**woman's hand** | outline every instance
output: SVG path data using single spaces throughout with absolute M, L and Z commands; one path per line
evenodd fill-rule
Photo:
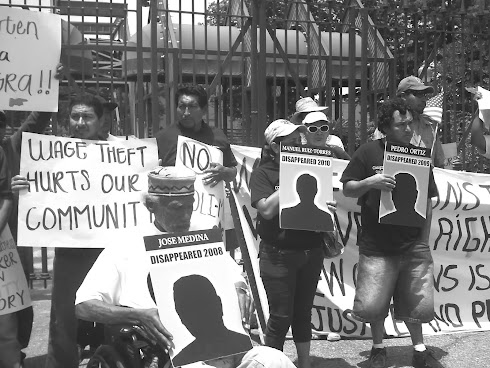
M 11 190 L 15 192 L 18 192 L 22 190 L 28 189 L 30 188 L 30 184 L 26 177 L 19 175 L 15 175 L 11 180 Z
M 336 212 L 337 202 L 335 201 L 327 201 L 326 203 L 328 207 L 329 211 L 333 213 Z

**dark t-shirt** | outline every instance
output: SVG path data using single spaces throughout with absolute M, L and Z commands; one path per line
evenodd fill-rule
M 377 189 L 371 189 L 358 199 L 361 206 L 361 216 L 362 228 L 358 235 L 358 244 L 362 251 L 375 254 L 400 254 L 410 249 L 419 239 L 422 228 L 378 223 L 380 197 L 381 191 Z M 385 143 L 384 139 L 380 139 L 364 144 L 355 152 L 343 173 L 340 182 L 345 183 L 352 180 L 360 181 L 378 173 L 382 173 L 383 169 L 384 149 Z M 428 199 L 438 195 L 437 187 L 434 180 L 433 173 L 431 167 L 429 178 Z
M 159 132 L 155 135 L 158 145 L 159 157 L 162 161 L 162 166 L 174 166 L 176 160 L 178 136 L 181 135 L 201 142 L 219 149 L 223 152 L 223 166 L 228 167 L 235 167 L 237 162 L 231 150 L 230 144 L 226 136 L 222 130 L 215 127 L 211 127 L 203 121 L 201 128 L 198 132 L 191 130 L 182 129 L 178 123 L 174 124 Z
M 0 199 L 12 199 L 13 197 L 10 187 L 10 179 L 9 168 L 6 155 L 3 149 L 0 146 Z
M 269 220 L 265 219 L 257 212 L 257 231 L 263 241 L 278 248 L 300 250 L 320 248 L 322 240 L 322 233 L 301 230 L 281 229 L 279 226 L 279 214 Z M 267 198 L 279 189 L 279 165 L 273 161 L 269 161 L 255 169 L 252 173 L 250 181 L 251 199 L 251 205 L 256 209 L 257 202 L 263 198 Z

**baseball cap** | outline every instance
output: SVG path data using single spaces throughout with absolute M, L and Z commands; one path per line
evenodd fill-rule
M 434 93 L 434 89 L 432 86 L 428 86 L 423 83 L 420 78 L 419 78 L 415 76 L 408 76 L 400 81 L 400 82 L 397 89 L 397 93 L 399 93 L 404 92 L 408 90 L 421 91 L 425 90 L 430 93 Z
M 2 110 L 0 110 L 0 121 L 4 122 L 5 120 L 6 122 L 6 115 L 4 111 Z
M 291 120 L 294 123 L 296 123 L 298 118 L 301 113 L 305 113 L 319 111 L 323 111 L 329 109 L 325 106 L 318 106 L 318 104 L 310 97 L 305 97 L 298 100 L 295 105 L 295 113 L 292 115 Z
M 303 120 L 302 124 L 305 124 L 303 125 L 314 123 L 320 121 L 324 121 L 328 123 L 330 122 L 327 117 L 323 112 L 318 111 L 316 112 L 312 112 L 307 114 Z
M 265 130 L 264 135 L 266 141 L 269 145 L 278 137 L 283 137 L 288 135 L 298 129 L 303 130 L 306 128 L 302 125 L 296 125 L 285 119 L 277 119 L 270 124 Z

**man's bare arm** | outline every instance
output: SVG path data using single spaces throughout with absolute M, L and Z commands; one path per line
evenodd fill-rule
M 159 343 L 168 349 L 175 347 L 172 341 L 173 337 L 167 329 L 162 325 L 157 308 L 147 309 L 128 308 L 109 304 L 100 300 L 92 299 L 76 305 L 76 316 L 80 319 L 108 324 L 127 324 L 136 325 L 142 328 L 149 335 L 151 339 Z

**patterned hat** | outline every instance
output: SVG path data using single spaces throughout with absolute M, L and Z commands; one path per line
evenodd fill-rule
M 194 184 L 196 177 L 195 173 L 191 170 L 185 167 L 177 168 L 173 166 L 162 167 L 158 166 L 150 171 L 148 175 L 148 194 L 167 196 L 185 196 L 194 194 Z

